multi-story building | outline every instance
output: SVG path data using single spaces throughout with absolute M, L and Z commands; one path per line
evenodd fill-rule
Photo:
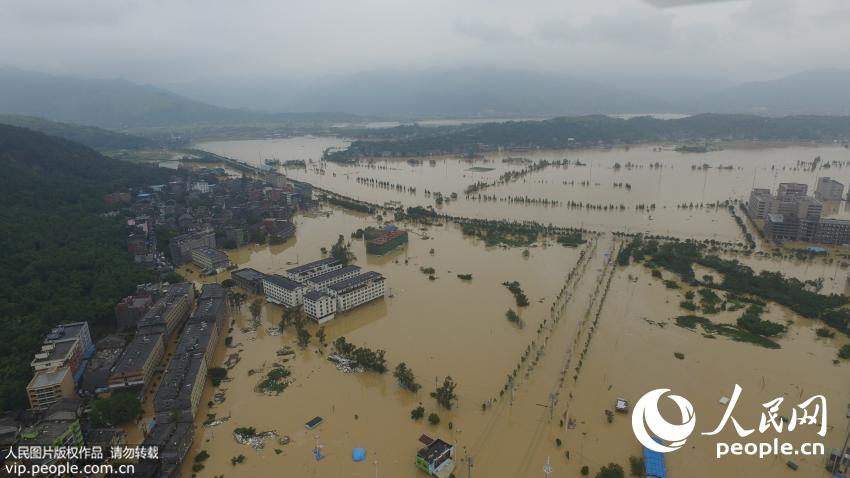
M 26 387 L 27 392 L 31 409 L 37 411 L 45 410 L 55 403 L 64 398 L 75 398 L 75 386 L 71 371 L 67 366 L 54 369 L 37 371 L 32 379 Z
M 200 401 L 207 373 L 207 366 L 206 353 L 211 340 L 208 331 L 200 337 L 187 339 L 185 344 L 176 351 L 167 368 L 156 394 L 154 401 L 154 407 L 157 423 L 167 423 L 172 421 L 191 422 L 197 413 L 197 408 Z M 199 332 L 204 325 L 196 324 Z M 207 329 L 211 328 L 210 324 L 204 323 Z
M 231 265 L 231 261 L 225 252 L 211 247 L 200 247 L 192 250 L 191 254 L 193 263 L 207 273 L 218 273 L 227 270 Z
M 304 310 L 307 316 L 311 318 L 320 324 L 327 322 L 334 319 L 337 308 L 337 303 L 336 298 L 325 292 L 318 290 L 314 290 L 304 294 Z
M 206 230 L 202 231 L 189 233 L 174 237 L 169 242 L 169 248 L 173 264 L 183 264 L 192 261 L 192 251 L 201 247 L 207 247 L 214 248 L 216 245 L 215 238 L 215 234 L 213 230 Z
M 81 401 L 74 399 L 62 399 L 51 405 L 44 413 L 35 425 L 24 430 L 21 435 L 21 445 L 35 445 L 57 447 L 78 447 L 83 445 L 83 435 L 79 420 Z M 58 458 L 50 458 L 44 457 L 42 463 L 49 464 L 58 460 Z
M 289 279 L 296 282 L 303 282 L 313 277 L 342 268 L 343 264 L 335 258 L 325 258 L 288 269 L 284 272 L 284 276 Z
M 121 331 L 132 329 L 136 327 L 139 320 L 144 316 L 154 303 L 153 297 L 148 296 L 128 296 L 120 301 L 115 307 L 115 313 L 118 330 Z
M 76 337 L 73 337 L 44 343 L 39 352 L 35 354 L 34 359 L 30 362 L 34 373 L 44 370 L 51 370 L 66 367 L 70 369 L 72 376 L 76 374 L 79 369 L 82 358 L 82 350 L 80 339 Z
M 137 334 L 125 349 L 123 354 L 110 375 L 109 384 L 109 389 L 134 388 L 139 388 L 143 394 L 164 352 L 163 334 L 156 333 L 143 335 Z
M 398 229 L 392 229 L 384 232 L 373 239 L 367 240 L 366 245 L 366 250 L 368 254 L 383 255 L 407 243 L 408 241 L 408 235 L 407 231 Z
M 836 245 L 850 244 L 850 220 L 823 218 L 819 224 L 813 242 Z
M 305 285 L 280 275 L 273 274 L 266 276 L 263 280 L 263 288 L 267 301 L 289 307 L 296 307 L 302 304 L 304 295 L 308 289 Z
M 337 301 L 337 310 L 341 312 L 346 311 L 363 304 L 384 296 L 384 278 L 380 273 L 373 271 L 369 271 L 329 286 L 328 289 L 329 294 L 335 297 Z
M 263 294 L 263 279 L 265 278 L 265 274 L 259 272 L 251 268 L 244 268 L 231 272 L 231 277 L 236 283 L 240 287 L 254 294 Z
M 194 297 L 194 286 L 190 283 L 184 282 L 170 285 L 164 297 L 155 303 L 147 313 L 137 322 L 137 334 L 164 333 L 166 342 L 175 331 L 179 329 L 188 317 Z
M 822 201 L 840 201 L 843 197 L 844 185 L 841 183 L 829 177 L 820 177 L 818 181 L 815 192 L 815 197 Z
M 220 332 L 224 325 L 224 320 L 226 308 L 224 298 L 213 297 L 213 298 L 199 300 L 198 305 L 189 320 L 189 324 L 204 323 L 212 323 L 217 327 L 216 331 Z
M 787 201 L 792 200 L 797 197 L 806 196 L 807 194 L 807 185 L 802 183 L 780 183 L 777 192 L 777 198 L 781 201 Z
M 769 189 L 764 189 L 756 188 L 751 191 L 749 201 L 747 205 L 747 209 L 751 219 L 764 219 L 769 212 L 770 204 L 772 200 L 772 196 Z
M 94 351 L 94 345 L 91 338 L 89 326 L 87 322 L 83 321 L 59 325 L 55 327 L 46 336 L 44 343 L 49 343 L 72 338 L 78 338 L 80 342 L 80 346 L 82 350 L 83 358 L 89 358 Z
M 331 285 L 361 274 L 361 268 L 354 265 L 349 265 L 311 278 L 306 280 L 304 285 L 313 290 L 327 291 L 327 287 Z

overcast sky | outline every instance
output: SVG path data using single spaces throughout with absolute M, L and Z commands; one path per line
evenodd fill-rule
M 823 67 L 850 68 L 850 0 L 743 0 L 720 2 L 698 2 L 691 0 L 109 0 L 0 0 L 0 66 L 96 77 L 122 77 L 136 81 L 159 83 L 188 81 L 205 77 L 312 77 L 385 69 L 414 69 L 468 65 L 534 69 L 569 73 L 576 76 L 622 74 L 705 74 L 740 79 L 768 79 L 803 70 Z M 676 3 L 698 5 L 667 7 Z

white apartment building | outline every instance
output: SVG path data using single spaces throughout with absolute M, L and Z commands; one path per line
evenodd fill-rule
M 379 273 L 372 271 L 364 273 L 329 286 L 328 289 L 329 294 L 335 297 L 337 302 L 337 310 L 341 312 L 349 310 L 363 304 L 384 296 L 384 277 Z
M 314 290 L 305 294 L 303 303 L 305 314 L 320 324 L 327 322 L 334 319 L 337 308 L 337 303 L 336 298 L 325 292 L 317 290 Z
M 317 290 L 327 292 L 329 286 L 359 275 L 361 272 L 361 268 L 354 265 L 349 265 L 308 279 L 305 283 L 311 290 Z
M 287 307 L 299 307 L 303 302 L 304 295 L 308 290 L 307 286 L 277 274 L 266 276 L 263 280 L 263 291 L 268 301 L 277 304 L 283 305 Z
M 288 269 L 284 272 L 284 276 L 289 279 L 296 282 L 303 282 L 311 278 L 342 268 L 344 265 L 334 258 L 327 258 L 308 263 Z

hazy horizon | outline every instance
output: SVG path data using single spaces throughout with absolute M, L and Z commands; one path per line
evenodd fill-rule
M 0 41 L 17 46 L 0 52 L 0 66 L 64 75 L 130 80 L 137 83 L 159 85 L 244 79 L 305 82 L 371 72 L 412 72 L 463 67 L 475 67 L 533 71 L 581 78 L 707 76 L 737 82 L 775 79 L 806 70 L 829 68 L 850 69 L 849 5 L 841 0 L 741 0 L 706 2 L 680 0 L 536 1 L 520 5 L 514 2 L 474 0 L 460 4 L 446 0 L 403 2 L 376 0 L 361 4 L 331 0 L 319 2 L 281 2 L 258 0 L 229 4 L 187 0 L 182 2 L 82 0 L 77 2 L 12 0 L 5 2 L 5 14 L 0 19 Z

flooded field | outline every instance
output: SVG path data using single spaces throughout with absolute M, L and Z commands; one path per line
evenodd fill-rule
M 525 256 L 521 248 L 492 248 L 462 235 L 455 225 L 411 229 L 410 245 L 386 257 L 366 256 L 362 241 L 351 239 L 358 266 L 386 275 L 389 297 L 340 315 L 326 326 L 327 344 L 342 336 L 355 345 L 385 350 L 389 369 L 405 361 L 423 387 L 416 394 L 400 389 L 390 372 L 344 374 L 325 358 L 331 349 L 318 347 L 312 323 L 313 344 L 302 350 L 296 344 L 292 328 L 279 335 L 269 332 L 280 323 L 282 308 L 265 303 L 259 328 L 251 330 L 247 304 L 233 314 L 232 346 L 220 345 L 217 361 L 239 358 L 219 390 L 208 386 L 198 415 L 195 443 L 183 470 L 190 477 L 193 456 L 203 450 L 210 454 L 198 476 L 216 476 L 425 477 L 413 464 L 420 434 L 443 438 L 457 445 L 456 477 L 468 477 L 464 455 L 474 456 L 474 476 L 499 477 L 542 476 L 542 466 L 549 458 L 556 476 L 579 477 L 581 466 L 589 466 L 592 477 L 601 466 L 614 461 L 628 470 L 628 457 L 641 455 L 627 415 L 617 413 L 609 423 L 605 413 L 619 396 L 633 402 L 652 388 L 669 388 L 691 400 L 698 414 L 698 432 L 714 429 L 725 408 L 717 402 L 738 383 L 745 391 L 733 414 L 745 427 L 756 428 L 763 403 L 779 396 L 786 398 L 785 410 L 814 394 L 824 394 L 830 403 L 828 436 L 821 441 L 812 425 L 779 437 L 789 442 L 822 441 L 829 447 L 840 446 L 846 426 L 848 367 L 832 363 L 844 338 L 818 339 L 813 331 L 819 325 L 772 303 L 764 317 L 784 323 L 793 319 L 789 333 L 778 340 L 782 348 L 773 350 L 720 337 L 713 340 L 674 324 L 673 318 L 686 313 L 678 305 L 686 289 L 668 290 L 641 265 L 614 268 L 610 259 L 620 244 L 611 234 L 587 235 L 588 242 L 576 248 L 539 244 Z M 331 209 L 328 215 L 297 216 L 298 237 L 280 246 L 251 246 L 229 253 L 237 264 L 273 273 L 321 257 L 320 247 L 329 247 L 336 237 L 376 223 L 374 218 Z M 667 455 L 668 477 L 752 476 L 821 476 L 822 457 L 792 457 L 801 468 L 796 473 L 785 466 L 786 459 L 739 457 L 714 458 L 714 439 L 740 441 L 729 426 L 717 437 L 692 436 L 684 449 Z M 278 396 L 266 396 L 253 390 L 280 357 L 276 353 L 288 344 L 296 353 L 286 358 L 294 382 Z M 236 442 L 232 434 L 237 427 L 252 427 L 291 439 L 285 446 L 270 438 L 259 451 Z M 440 408 L 429 394 L 449 374 L 457 383 L 458 404 L 450 411 Z M 519 281 L 531 304 L 518 308 L 502 281 Z M 418 403 L 441 418 L 437 426 L 409 418 Z M 189 266 L 181 271 L 199 282 L 222 281 L 227 275 L 199 278 Z M 740 312 L 724 312 L 709 317 L 715 322 L 733 322 Z M 228 420 L 213 428 L 201 425 L 209 413 Z M 509 307 L 520 312 L 522 328 L 504 318 Z M 350 455 L 355 447 L 366 448 L 368 458 L 355 464 Z M 303 424 L 317 415 L 325 420 L 316 430 L 306 430 Z M 815 274 L 819 266 L 794 266 L 790 271 Z M 225 402 L 206 406 L 218 390 L 225 391 Z M 436 280 L 429 280 L 419 267 L 434 267 Z M 751 258 L 768 270 L 774 266 L 769 259 Z M 311 451 L 319 444 L 324 458 L 316 462 Z M 461 281 L 456 274 L 472 274 L 472 281 Z M 238 455 L 246 456 L 242 464 L 230 463 Z
M 307 168 L 282 170 L 286 175 L 344 195 L 379 204 L 394 202 L 405 206 L 430 205 L 449 214 L 465 217 L 532 220 L 547 224 L 588 228 L 601 231 L 649 232 L 682 237 L 738 241 L 742 239 L 740 231 L 726 210 L 700 206 L 728 200 L 746 200 L 752 187 L 774 187 L 782 181 L 804 182 L 813 190 L 818 176 L 831 176 L 844 183 L 850 182 L 850 151 L 840 146 L 786 146 L 782 147 L 734 145 L 720 151 L 684 154 L 660 147 L 644 146 L 606 150 L 568 151 L 539 151 L 524 153 L 493 153 L 479 159 L 435 158 L 413 163 L 402 160 L 376 160 L 352 166 L 319 161 L 321 148 L 315 145 L 316 137 L 309 142 L 318 153 L 306 156 L 297 153 L 303 146 L 294 138 L 288 143 L 277 141 L 237 141 L 200 144 L 200 148 L 257 164 L 262 156 L 295 157 L 314 160 Z M 569 160 L 569 166 L 552 166 L 523 175 L 515 180 L 489 187 L 470 195 L 464 194 L 467 187 L 477 182 L 494 183 L 505 173 L 523 170 L 533 162 L 544 159 L 551 161 Z M 845 203 L 835 203 L 824 209 L 835 217 L 850 217 Z M 323 147 L 340 147 L 338 140 L 323 137 Z M 439 205 L 434 193 L 440 193 L 448 200 Z M 819 167 L 813 171 L 810 163 L 820 156 Z

